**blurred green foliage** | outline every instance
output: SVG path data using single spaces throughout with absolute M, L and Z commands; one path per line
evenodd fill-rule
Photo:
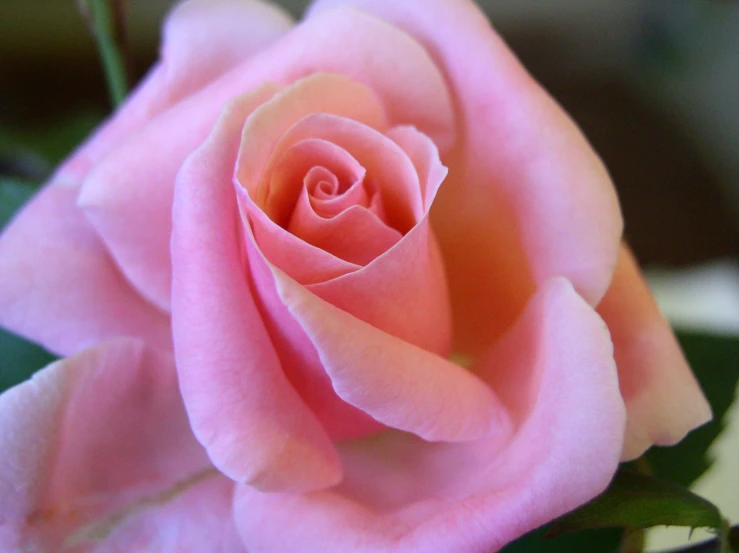
M 606 491 L 594 500 L 558 519 L 554 525 L 552 532 L 557 535 L 584 529 L 603 528 L 616 528 L 643 529 L 661 525 L 669 525 L 724 530 L 725 524 L 719 509 L 711 503 L 680 485 L 662 480 L 633 470 L 622 468 L 616 475 Z
M 21 128 L 0 126 L 0 176 L 20 178 L 30 182 L 40 183 L 48 177 L 53 168 L 57 165 L 80 143 L 85 139 L 104 117 L 103 113 L 92 111 L 84 111 L 61 119 L 48 125 L 40 127 Z

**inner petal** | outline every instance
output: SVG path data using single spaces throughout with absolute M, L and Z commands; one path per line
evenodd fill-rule
M 319 198 L 325 200 L 329 200 L 337 196 L 337 194 L 341 194 L 341 186 L 335 174 L 325 167 L 317 166 L 309 170 L 305 180 L 305 184 L 311 197 Z
M 364 266 L 384 253 L 402 239 L 403 235 L 387 225 L 374 213 L 362 205 L 350 205 L 330 217 L 325 217 L 316 212 L 312 204 L 308 186 L 304 186 L 287 228 L 288 232 L 310 244 L 348 262 Z
M 270 178 L 264 210 L 268 217 L 283 228 L 287 227 L 300 192 L 301 187 L 307 187 L 319 198 L 331 199 L 343 188 L 350 188 L 353 183 L 361 183 L 364 179 L 366 172 L 360 163 L 344 149 L 326 140 L 310 138 L 298 142 L 289 147 L 281 156 Z
M 344 76 L 319 73 L 300 80 L 288 87 L 258 108 L 248 117 L 244 126 L 234 176 L 239 185 L 245 188 L 256 205 L 269 214 L 276 206 L 267 207 L 267 197 L 270 191 L 270 180 L 278 163 L 287 149 L 295 144 L 296 140 L 285 142 L 284 135 L 300 121 L 311 114 L 327 113 L 357 121 L 383 132 L 389 128 L 383 105 L 373 90 Z M 286 198 L 294 204 L 299 191 Z M 303 138 L 322 138 L 315 135 L 307 135 Z
M 367 208 L 382 220 L 384 212 L 381 208 L 380 199 L 376 186 L 368 186 L 364 179 L 358 179 L 349 185 L 344 181 L 339 181 L 335 174 L 324 167 L 318 166 L 311 169 L 305 177 L 304 182 L 311 205 L 316 214 L 324 218 L 332 218 L 353 206 L 359 206 Z
M 280 173 L 280 179 L 275 178 L 276 170 L 269 184 L 264 205 L 265 212 L 278 224 L 282 224 L 286 215 L 285 205 L 294 206 L 296 200 L 289 201 L 287 195 L 298 196 L 296 189 L 300 184 L 294 179 L 299 167 L 293 166 L 285 167 L 287 154 L 304 142 L 309 143 L 319 140 L 335 145 L 333 164 L 327 167 L 340 167 L 350 159 L 366 171 L 367 189 L 371 199 L 373 189 L 380 196 L 385 223 L 403 234 L 407 233 L 423 216 L 425 212 L 418 172 L 405 151 L 394 141 L 375 129 L 353 120 L 324 113 L 319 113 L 307 116 L 293 126 L 282 138 L 275 150 L 285 152 L 278 165 L 293 178 L 288 182 L 282 181 L 288 174 Z M 309 156 L 309 148 L 301 151 L 305 162 L 312 161 L 309 167 L 303 165 L 300 169 L 303 175 L 316 164 L 316 152 Z M 338 175 L 340 183 L 344 180 Z

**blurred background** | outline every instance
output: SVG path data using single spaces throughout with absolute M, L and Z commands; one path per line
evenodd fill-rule
M 618 189 L 626 220 L 626 237 L 648 272 L 661 306 L 677 327 L 739 335 L 739 60 L 739 2 L 712 0 L 547 0 L 479 0 L 495 26 L 532 73 L 574 117 L 606 163 Z M 0 175 L 40 182 L 63 155 L 109 111 L 108 96 L 95 45 L 73 0 L 0 0 Z M 739 417 L 734 410 L 734 425 L 712 448 L 720 461 L 693 486 L 698 492 L 715 501 L 736 524 L 739 520 L 739 455 Z M 130 0 L 128 31 L 131 43 L 131 72 L 137 79 L 155 59 L 160 21 L 172 2 L 168 0 Z M 685 541 L 687 529 L 677 533 L 652 532 L 648 548 L 660 548 Z M 283 4 L 298 18 L 307 0 L 282 0 Z M 0 212 L 18 199 L 0 194 Z

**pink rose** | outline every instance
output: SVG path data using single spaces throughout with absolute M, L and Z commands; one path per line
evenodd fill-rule
M 614 189 L 603 166 L 573 123 L 522 68 L 471 0 L 318 0 L 297 27 L 277 8 L 254 0 L 191 0 L 178 6 L 166 23 L 162 59 L 122 109 L 75 154 L 8 228 L 0 241 L 0 323 L 69 357 L 0 397 L 0 441 L 1 541 L 33 551 L 416 552 L 489 552 L 595 496 L 606 486 L 620 459 L 635 458 L 652 444 L 672 444 L 711 416 L 709 408 L 621 239 L 622 221 Z

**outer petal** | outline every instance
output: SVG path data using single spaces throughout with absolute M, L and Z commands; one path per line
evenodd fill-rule
M 171 335 L 168 318 L 140 297 L 125 280 L 81 212 L 75 206 L 77 189 L 68 186 L 50 185 L 40 192 L 0 236 L 0 325 L 39 342 L 56 353 L 71 354 L 115 336 L 139 337 L 158 347 L 171 349 Z
M 238 236 L 238 214 L 232 178 L 241 128 L 252 107 L 249 102 L 238 101 L 226 109 L 209 140 L 187 160 L 179 175 L 175 200 L 172 254 L 174 271 L 172 312 L 176 353 L 182 391 L 194 431 L 217 467 L 229 477 L 262 489 L 300 492 L 335 484 L 341 477 L 340 462 L 326 433 L 287 380 L 251 293 L 245 267 L 241 261 L 243 251 Z
M 154 352 L 135 340 L 118 340 L 51 365 L 29 380 L 0 396 L 0 522 L 0 541 L 4 551 L 120 551 L 124 545 L 149 544 L 148 551 L 237 551 L 229 516 L 229 486 L 212 470 L 204 452 L 191 434 L 178 391 L 176 375 L 171 356 Z M 201 510 L 211 508 L 224 516 L 202 516 Z M 186 520 L 200 524 L 200 533 L 193 533 Z M 213 550 L 212 543 L 224 546 Z
M 450 169 L 448 183 L 441 191 L 434 215 L 437 234 L 449 266 L 449 278 L 462 346 L 477 350 L 511 322 L 536 284 L 558 274 L 569 278 L 592 306 L 605 294 L 615 264 L 622 227 L 622 222 L 615 192 L 604 167 L 574 124 L 540 86 L 536 84 L 493 30 L 478 7 L 470 0 L 317 0 L 310 13 L 318 14 L 334 6 L 356 6 L 408 31 L 424 45 L 444 72 L 462 121 L 461 138 L 457 152 L 447 163 Z M 489 279 L 495 273 L 496 283 Z
M 161 307 L 168 307 L 171 270 L 169 261 L 170 212 L 175 176 L 184 159 L 206 138 L 226 101 L 271 81 L 286 84 L 306 75 L 321 71 L 345 74 L 367 85 L 378 94 L 389 110 L 390 124 L 409 123 L 435 138 L 436 143 L 449 144 L 454 133 L 450 102 L 440 74 L 426 53 L 405 34 L 372 18 L 347 10 L 318 17 L 297 27 L 274 45 L 158 117 L 99 164 L 86 181 L 80 201 L 126 275 L 145 296 Z M 398 81 L 397 75 L 409 76 Z M 142 220 L 146 224 L 132 224 Z
M 111 520 L 103 520 L 103 524 L 90 527 L 87 531 L 95 533 L 110 531 L 106 538 L 93 549 L 94 553 L 204 553 L 248 553 L 233 524 L 232 505 L 234 489 L 234 483 L 213 470 L 198 475 L 147 501 L 141 506 L 126 511 L 126 515 L 111 532 L 108 528 Z
M 189 0 L 177 4 L 166 19 L 161 55 L 167 84 L 166 92 L 171 103 L 197 90 L 263 49 L 291 29 L 293 22 L 289 14 L 275 3 L 259 0 Z
M 630 251 L 623 245 L 612 284 L 598 309 L 612 333 L 621 389 L 627 407 L 628 417 L 626 438 L 623 454 L 623 460 L 636 458 L 652 445 L 673 445 L 682 439 L 689 431 L 711 420 L 711 410 L 690 369 L 669 326 L 659 311 Z
M 298 550 L 302 552 L 405 553 L 488 553 L 496 550 L 515 538 L 590 499 L 606 486 L 616 467 L 622 444 L 624 415 L 608 334 L 599 318 L 562 278 L 545 284 L 510 331 L 477 369 L 490 380 L 499 396 L 506 401 L 518 431 L 508 444 L 493 438 L 468 444 L 431 444 L 395 432 L 342 445 L 346 477 L 335 490 L 303 495 L 263 494 L 243 485 L 236 489 L 235 520 L 248 548 L 265 553 Z

